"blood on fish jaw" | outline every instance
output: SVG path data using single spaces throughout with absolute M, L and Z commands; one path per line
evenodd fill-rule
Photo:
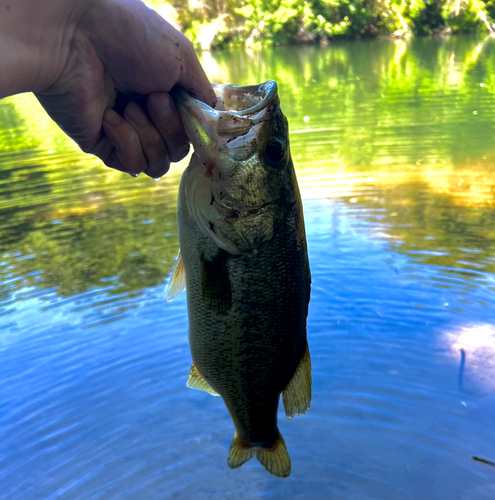
M 206 169 L 206 176 L 209 178 L 211 178 L 213 169 L 214 169 L 215 165 L 215 163 L 211 162 L 205 162 L 204 165 Z

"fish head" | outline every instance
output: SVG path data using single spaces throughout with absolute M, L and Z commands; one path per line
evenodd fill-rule
M 187 134 L 204 169 L 204 174 L 212 180 L 212 191 L 216 201 L 231 208 L 252 209 L 278 200 L 283 196 L 288 174 L 287 167 L 290 160 L 290 153 L 288 137 L 288 123 L 280 108 L 277 85 L 273 80 L 259 85 L 237 87 L 230 85 L 213 84 L 218 101 L 215 109 L 193 98 L 183 90 L 174 91 L 174 99 L 180 112 Z
M 221 232 L 228 243 L 236 239 L 231 232 L 237 233 L 244 242 L 224 247 L 232 253 L 240 253 L 271 237 L 273 230 L 267 220 L 275 221 L 295 197 L 293 165 L 291 161 L 288 134 L 288 123 L 281 110 L 276 82 L 271 81 L 258 85 L 239 87 L 231 85 L 213 85 L 218 101 L 215 109 L 195 99 L 180 88 L 173 89 L 172 95 L 181 115 L 187 135 L 194 148 L 194 156 L 188 169 L 191 180 L 186 186 L 188 203 L 203 232 L 213 237 L 212 230 L 219 241 Z M 250 235 L 248 219 L 258 216 L 256 229 L 258 236 Z M 264 214 L 262 222 L 259 213 Z

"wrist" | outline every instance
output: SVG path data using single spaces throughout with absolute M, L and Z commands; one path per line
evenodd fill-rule
M 83 0 L 50 0 L 43 2 L 36 0 L 0 0 L 0 98 L 18 93 L 31 91 L 38 92 L 48 87 L 57 77 L 67 60 L 71 37 L 82 9 L 87 2 Z

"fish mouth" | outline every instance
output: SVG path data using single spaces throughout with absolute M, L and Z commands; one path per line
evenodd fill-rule
M 257 139 L 264 123 L 270 119 L 273 110 L 279 105 L 277 85 L 275 81 L 268 81 L 258 85 L 240 86 L 213 84 L 213 88 L 218 99 L 216 107 L 213 108 L 189 95 L 185 90 L 177 86 L 170 92 L 181 116 L 187 136 L 193 145 L 195 152 L 207 167 L 211 164 L 215 164 L 221 154 L 225 153 L 237 160 L 244 160 L 250 157 L 256 150 Z
M 194 148 L 193 158 L 183 175 L 181 183 L 181 199 L 187 206 L 187 211 L 195 221 L 200 231 L 220 248 L 234 255 L 254 252 L 254 243 L 247 239 L 232 221 L 247 219 L 274 204 L 272 197 L 252 196 L 244 197 L 243 189 L 238 186 L 232 192 L 232 187 L 243 177 L 239 173 L 245 168 L 241 164 L 246 160 L 248 170 L 261 163 L 259 159 L 253 157 L 260 153 L 274 126 L 273 118 L 281 114 L 276 81 L 269 81 L 259 85 L 241 86 L 214 84 L 213 87 L 218 99 L 215 109 L 189 95 L 185 90 L 178 87 L 172 90 L 171 95 L 181 116 L 186 133 Z M 257 171 L 265 171 L 262 167 Z
M 259 85 L 243 86 L 239 86 L 216 84 L 212 85 L 218 100 L 217 105 L 215 109 L 227 111 L 234 115 L 241 116 L 249 116 L 259 112 L 269 105 L 278 96 L 278 89 L 275 81 L 268 81 Z

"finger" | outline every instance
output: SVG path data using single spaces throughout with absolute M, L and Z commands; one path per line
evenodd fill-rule
M 103 135 L 95 146 L 90 149 L 85 150 L 85 152 L 96 156 L 102 160 L 105 164 L 107 166 L 116 170 L 127 173 L 122 165 L 116 155 L 114 146 L 109 140 L 107 136 Z
M 122 166 L 124 172 L 136 175 L 145 170 L 147 166 L 147 162 L 141 147 L 140 139 L 134 128 L 112 109 L 107 108 L 104 113 L 103 118 L 103 128 L 106 135 L 114 147 L 116 156 Z M 115 164 L 115 158 L 111 161 Z M 113 165 L 104 162 L 109 166 Z
M 162 92 L 154 92 L 149 95 L 147 102 L 148 111 L 151 119 L 165 141 L 170 160 L 173 162 L 178 162 L 186 156 L 189 150 L 189 141 L 185 132 L 180 115 L 170 95 Z
M 185 36 L 181 34 L 179 45 L 180 56 L 182 65 L 182 73 L 180 78 L 178 79 L 177 84 L 183 87 L 193 97 L 202 101 L 214 108 L 216 106 L 217 98 L 209 81 L 199 61 L 192 44 Z
M 142 149 L 147 161 L 147 167 L 144 171 L 144 173 L 155 179 L 161 177 L 166 174 L 169 169 L 170 163 L 166 145 L 160 133 L 136 102 L 129 103 L 124 112 L 125 119 L 131 124 L 138 135 Z

